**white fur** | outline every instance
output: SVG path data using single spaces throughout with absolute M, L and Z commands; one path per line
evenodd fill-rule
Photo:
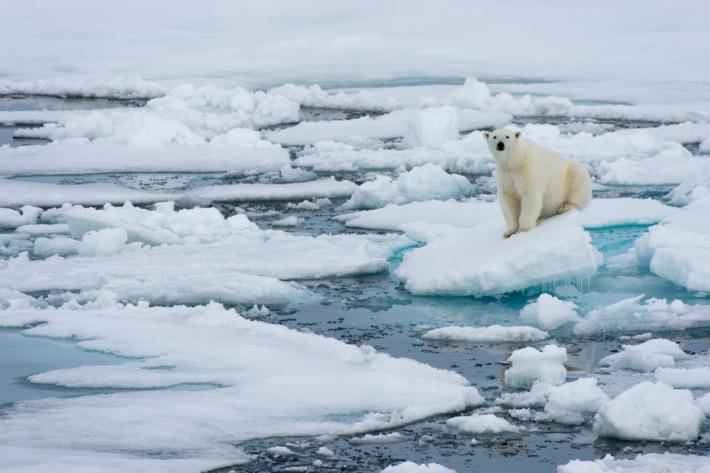
M 539 146 L 532 141 L 522 137 L 520 132 L 507 129 L 499 129 L 492 132 L 483 132 L 489 148 L 496 160 L 496 177 L 498 198 L 507 226 L 504 236 L 506 238 L 516 233 L 533 229 L 540 217 L 548 217 L 574 209 L 581 210 L 589 204 L 592 198 L 590 178 L 585 168 L 579 163 L 569 159 L 552 150 Z M 499 143 L 503 143 L 504 149 L 498 150 Z

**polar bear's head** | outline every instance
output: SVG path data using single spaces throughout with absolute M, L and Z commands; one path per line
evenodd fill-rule
M 506 128 L 502 128 L 489 132 L 483 132 L 482 135 L 486 140 L 488 147 L 492 154 L 497 159 L 504 160 L 517 146 L 521 133 L 520 131 L 514 131 Z

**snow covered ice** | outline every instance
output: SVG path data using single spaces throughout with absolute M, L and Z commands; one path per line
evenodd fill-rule
M 489 8 L 461 0 L 437 4 L 420 0 L 262 3 L 209 0 L 176 8 L 170 1 L 17 1 L 0 16 L 0 38 L 6 43 L 0 73 L 0 470 L 12 472 L 380 471 L 390 473 L 436 473 L 527 470 L 531 473 L 705 472 L 709 469 L 710 357 L 710 113 L 709 6 L 698 0 L 673 9 L 660 0 L 598 1 L 570 6 L 561 0 L 528 4 L 504 0 Z M 495 165 L 481 132 L 505 126 L 584 165 L 592 178 L 594 199 L 586 209 L 542 220 L 534 230 L 502 240 L 504 224 L 496 197 Z
M 583 278 L 593 275 L 602 258 L 591 244 L 590 239 L 578 223 L 575 214 L 556 216 L 544 222 L 535 231 L 517 234 L 506 240 L 500 238 L 505 225 L 498 219 L 488 220 L 471 229 L 459 230 L 450 236 L 435 240 L 425 246 L 407 254 L 397 272 L 398 277 L 405 282 L 405 287 L 414 294 L 485 295 L 505 293 L 566 279 Z M 549 238 L 554 238 L 557 243 L 553 248 L 549 245 Z

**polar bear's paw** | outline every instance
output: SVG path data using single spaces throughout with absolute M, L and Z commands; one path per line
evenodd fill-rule
M 562 214 L 572 210 L 578 209 L 577 208 L 574 204 L 567 202 L 569 203 L 562 204 L 559 208 L 557 212 L 557 214 Z
M 509 238 L 510 237 L 518 232 L 518 229 L 516 228 L 514 229 L 508 229 L 504 232 L 503 237 L 505 239 Z

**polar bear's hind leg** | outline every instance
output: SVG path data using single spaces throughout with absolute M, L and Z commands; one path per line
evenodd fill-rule
M 567 174 L 569 194 L 566 202 L 561 205 L 558 211 L 560 214 L 574 209 L 582 211 L 591 201 L 592 197 L 591 183 L 590 178 L 585 168 L 577 162 L 574 162 L 569 166 Z

